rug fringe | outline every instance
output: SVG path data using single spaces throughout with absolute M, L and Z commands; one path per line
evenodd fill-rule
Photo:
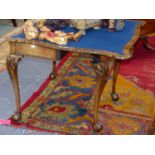
M 6 120 L 0 119 L 0 125 L 10 125 L 11 124 L 11 120 Z

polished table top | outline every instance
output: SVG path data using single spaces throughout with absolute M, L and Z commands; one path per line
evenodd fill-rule
M 87 29 L 86 31 L 86 35 L 82 36 L 77 42 L 72 41 L 68 41 L 67 45 L 63 46 L 59 45 L 46 41 L 42 41 L 37 39 L 32 41 L 27 41 L 28 42 L 32 43 L 45 44 L 45 45 L 50 44 L 51 47 L 61 50 L 83 52 L 98 54 L 103 55 L 113 56 L 119 59 L 126 59 L 131 57 L 132 56 L 131 49 L 137 40 L 139 36 L 140 31 L 140 27 L 142 23 L 138 21 L 126 20 L 124 30 L 120 31 L 109 32 L 107 28 L 102 28 L 98 30 L 91 29 Z M 12 39 L 25 40 L 26 42 L 25 36 L 24 33 L 20 33 L 20 34 L 13 36 Z M 63 28 L 62 30 L 66 32 L 77 32 L 77 29 L 73 28 L 72 28 L 68 26 L 68 27 Z

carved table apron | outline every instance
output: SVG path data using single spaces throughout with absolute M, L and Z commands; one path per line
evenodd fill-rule
M 97 76 L 97 80 L 94 95 L 94 120 L 92 126 L 95 131 L 99 131 L 103 128 L 99 123 L 98 115 L 98 111 L 99 103 L 103 90 L 108 79 L 109 73 L 109 58 L 113 60 L 114 64 L 113 80 L 111 96 L 113 101 L 118 101 L 119 97 L 115 90 L 116 86 L 117 76 L 121 60 L 128 59 L 132 57 L 133 46 L 137 40 L 139 36 L 140 32 L 140 27 L 143 23 L 136 21 L 126 21 L 124 30 L 121 32 L 107 32 L 109 31 L 104 29 L 96 30 L 87 30 L 85 36 L 82 36 L 78 42 L 74 42 L 70 41 L 66 46 L 62 46 L 51 43 L 46 41 L 32 40 L 26 40 L 24 35 L 25 34 L 21 33 L 11 38 L 10 39 L 10 54 L 7 59 L 7 68 L 11 79 L 15 94 L 16 100 L 16 111 L 12 118 L 17 121 L 21 119 L 20 105 L 21 107 L 20 99 L 19 84 L 17 71 L 18 69 L 18 63 L 22 58 L 23 55 L 34 56 L 44 58 L 51 59 L 53 64 L 53 70 L 50 75 L 52 79 L 56 78 L 55 66 L 57 58 L 58 51 L 68 51 L 92 54 L 98 57 L 99 61 L 96 63 L 94 63 L 94 70 Z

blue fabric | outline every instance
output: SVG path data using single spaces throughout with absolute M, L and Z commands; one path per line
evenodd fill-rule
M 109 32 L 107 28 L 103 28 L 99 30 L 87 29 L 86 31 L 86 35 L 81 37 L 78 42 L 71 41 L 70 40 L 66 46 L 68 47 L 93 49 L 96 50 L 104 50 L 120 54 L 123 54 L 123 50 L 125 45 L 130 41 L 133 36 L 135 32 L 136 25 L 140 23 L 137 21 L 130 21 L 126 20 L 124 29 L 121 31 L 119 31 Z M 73 28 L 72 28 L 68 26 L 67 28 L 61 29 L 66 32 L 77 32 L 77 29 Z M 13 38 L 25 38 L 24 32 L 16 36 L 13 36 Z M 47 42 L 49 41 L 44 41 Z

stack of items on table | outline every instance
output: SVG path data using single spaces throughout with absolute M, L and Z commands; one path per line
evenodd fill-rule
M 98 29 L 107 27 L 109 31 L 116 31 L 114 30 L 120 31 L 122 30 L 125 24 L 124 20 L 122 19 L 98 19 L 73 19 L 69 20 L 65 19 L 43 19 L 36 22 L 30 21 L 25 22 L 23 29 L 24 33 L 25 33 L 26 39 L 30 40 L 38 38 L 40 40 L 47 40 L 53 43 L 55 43 L 59 45 L 66 45 L 68 41 L 69 40 L 78 41 L 78 40 L 81 36 L 86 34 L 85 31 L 86 29 L 91 28 Z M 61 29 L 67 26 L 74 27 L 78 29 L 79 31 L 75 32 L 77 33 L 71 32 L 67 33 L 62 31 Z

